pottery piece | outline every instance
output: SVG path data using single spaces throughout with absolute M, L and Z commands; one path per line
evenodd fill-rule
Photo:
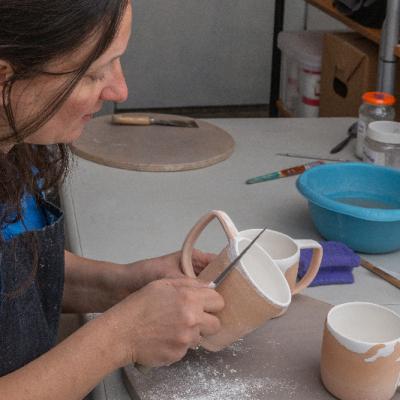
M 202 338 L 200 345 L 209 351 L 219 351 L 264 324 L 270 319 L 282 314 L 290 304 L 291 300 L 290 288 L 281 270 L 264 249 L 255 243 L 216 289 L 223 297 L 225 301 L 225 306 L 223 310 L 216 314 L 221 323 L 221 329 L 218 334 Z M 218 219 L 222 226 L 228 239 L 228 244 L 216 258 L 198 275 L 201 280 L 212 282 L 244 249 L 252 241 L 237 235 L 237 230 L 225 213 L 221 211 L 213 211 L 201 218 L 189 233 L 183 245 L 181 262 L 184 273 L 189 276 L 195 277 L 192 262 L 192 253 L 194 244 L 203 230 L 214 218 Z
M 350 302 L 333 307 L 328 314 L 325 324 L 321 355 L 321 378 L 326 389 L 336 397 L 342 400 L 388 400 L 393 397 L 400 383 L 400 316 L 389 309 L 373 303 L 357 302 Z
M 289 236 L 273 230 L 266 230 L 257 242 L 272 258 L 277 264 L 285 275 L 291 289 L 292 295 L 296 294 L 309 286 L 317 274 L 322 260 L 323 252 L 322 246 L 317 242 L 313 240 L 299 240 L 293 239 Z M 297 282 L 297 278 L 299 266 L 300 254 L 300 249 L 313 249 L 313 253 L 311 262 L 305 275 Z M 260 229 L 249 229 L 238 233 L 240 237 L 245 237 L 251 240 L 260 232 Z

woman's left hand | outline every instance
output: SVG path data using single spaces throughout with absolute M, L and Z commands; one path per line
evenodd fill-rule
M 137 290 L 149 283 L 155 280 L 166 278 L 177 278 L 185 276 L 182 270 L 181 261 L 181 251 L 180 251 L 152 259 L 140 261 L 126 265 L 126 276 L 127 282 L 131 282 L 133 291 Z M 200 273 L 216 256 L 215 254 L 207 253 L 195 249 L 193 250 L 192 261 L 196 275 Z M 138 274 L 138 269 L 140 269 L 140 273 Z

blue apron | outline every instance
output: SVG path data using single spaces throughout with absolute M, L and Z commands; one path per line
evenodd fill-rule
M 64 282 L 64 235 L 63 212 L 47 201 L 42 206 L 47 225 L 43 228 L 34 232 L 26 232 L 0 244 L 0 377 L 20 368 L 49 350 L 56 344 L 63 292 Z M 32 247 L 32 237 L 35 238 L 38 256 L 35 263 Z

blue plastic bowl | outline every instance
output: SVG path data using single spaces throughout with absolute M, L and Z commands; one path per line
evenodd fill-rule
M 321 236 L 328 240 L 341 241 L 354 250 L 365 253 L 386 253 L 400 249 L 400 171 L 392 168 L 362 163 L 339 163 L 315 167 L 303 173 L 297 180 L 297 187 L 301 194 L 307 199 L 312 219 Z

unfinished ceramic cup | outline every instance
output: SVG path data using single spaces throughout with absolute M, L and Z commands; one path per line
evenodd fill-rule
M 388 400 L 393 397 L 400 383 L 400 316 L 389 309 L 374 303 L 354 302 L 340 305 L 333 307 L 328 314 L 325 325 L 321 356 L 321 378 L 326 389 L 336 397 L 342 400 Z
M 270 319 L 276 317 L 286 310 L 291 301 L 291 295 L 290 288 L 281 270 L 264 249 L 255 243 L 243 257 L 220 285 L 216 289 L 223 297 L 225 301 L 225 306 L 223 310 L 216 314 L 221 321 L 221 329 L 219 333 L 202 339 L 201 346 L 210 351 L 219 351 L 264 324 Z M 221 252 L 214 261 L 209 264 L 199 275 L 200 279 L 211 282 L 240 254 L 252 240 L 237 235 L 237 230 L 224 213 L 220 211 L 213 211 L 200 219 L 189 233 L 184 243 L 182 251 L 182 268 L 186 275 L 193 277 L 195 276 L 192 263 L 192 254 L 194 243 L 207 225 L 215 218 L 219 220 L 228 238 L 228 244 Z
M 322 246 L 317 242 L 313 240 L 296 240 L 280 232 L 270 230 L 266 230 L 262 235 L 257 242 L 272 258 L 277 264 L 285 275 L 291 289 L 292 294 L 296 294 L 309 286 L 317 274 L 322 260 L 323 252 Z M 301 280 L 297 281 L 298 269 L 299 269 L 300 249 L 312 249 L 313 251 L 311 262 L 306 273 Z M 239 236 L 247 238 L 251 240 L 260 232 L 260 229 L 249 229 L 238 233 Z

